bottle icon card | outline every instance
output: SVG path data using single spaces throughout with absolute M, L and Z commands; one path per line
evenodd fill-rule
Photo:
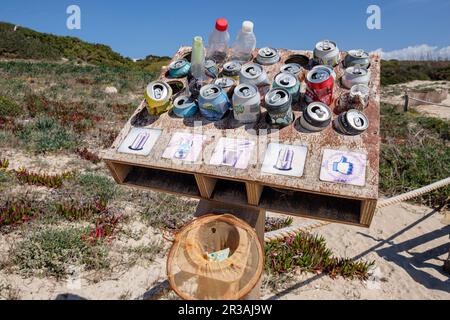
M 308 148 L 306 146 L 298 145 L 293 145 L 274 143 L 269 143 L 265 155 L 264 161 L 261 170 L 262 174 L 268 174 L 283 175 L 297 177 L 303 176 Z
M 203 143 L 206 139 L 205 135 L 180 132 L 176 132 L 172 137 L 167 147 L 164 152 L 162 157 L 167 159 L 187 161 L 188 162 L 193 162 L 197 161 L 202 151 Z
M 325 149 L 323 156 L 320 175 L 320 179 L 321 181 L 341 183 L 359 186 L 364 186 L 366 178 L 367 155 L 354 152 Z
M 139 155 L 148 156 L 156 142 L 159 138 L 162 131 L 159 129 L 150 129 L 136 128 L 132 128 L 124 140 L 118 148 L 118 152 Z
M 247 169 L 255 144 L 255 142 L 253 141 L 242 139 L 224 138 L 222 137 L 216 146 L 210 161 L 210 165 L 227 166 L 232 167 L 238 169 Z

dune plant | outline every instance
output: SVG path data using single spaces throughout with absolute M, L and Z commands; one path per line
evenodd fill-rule
M 96 164 L 102 161 L 101 160 L 100 157 L 96 154 L 92 152 L 91 152 L 86 148 L 82 149 L 78 149 L 77 151 L 77 154 L 83 159 L 91 162 L 95 164 Z
M 96 200 L 89 203 L 78 203 L 74 201 L 69 201 L 55 204 L 56 211 L 59 216 L 63 217 L 68 220 L 72 221 L 85 220 L 97 217 L 102 214 L 106 213 L 107 209 L 106 202 L 102 200 Z
M 267 272 L 278 275 L 291 272 L 298 270 L 305 272 L 324 273 L 333 278 L 340 276 L 347 278 L 354 278 L 364 280 L 368 278 L 368 270 L 372 267 L 373 262 L 354 261 L 349 259 L 334 257 L 332 251 L 326 247 L 326 243 L 323 237 L 306 233 L 299 233 L 297 236 L 287 238 L 283 241 L 274 241 L 265 245 L 265 268 Z
M 23 202 L 8 202 L 1 207 L 0 208 L 0 228 L 7 226 L 15 226 L 27 222 L 36 216 L 38 212 L 36 209 L 27 204 Z
M 54 175 L 42 174 L 31 172 L 24 168 L 20 168 L 19 170 L 15 171 L 15 175 L 20 183 L 38 186 L 44 186 L 48 188 L 60 188 L 63 184 L 64 180 L 72 179 L 74 176 L 74 172 L 65 172 L 61 174 Z

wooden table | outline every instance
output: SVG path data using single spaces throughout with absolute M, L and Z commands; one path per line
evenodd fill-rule
M 192 118 L 182 119 L 169 112 L 157 117 L 148 115 L 145 101 L 140 105 L 124 127 L 111 147 L 102 156 L 117 183 L 200 199 L 209 203 L 208 208 L 228 208 L 232 205 L 262 216 L 256 221 L 264 221 L 266 211 L 366 227 L 370 226 L 376 207 L 378 195 L 380 132 L 380 56 L 371 54 L 371 75 L 370 86 L 372 95 L 368 106 L 364 111 L 370 122 L 369 130 L 358 136 L 348 136 L 337 133 L 331 125 L 321 132 L 315 133 L 307 133 L 300 129 L 298 120 L 305 105 L 303 100 L 293 106 L 296 120 L 293 124 L 278 131 L 266 123 L 266 112 L 264 108 L 259 123 L 248 125 L 241 125 L 234 120 L 231 114 L 217 122 L 209 122 L 199 114 Z M 362 153 L 367 154 L 366 182 L 364 186 L 320 181 L 319 177 L 324 148 Z M 262 174 L 261 167 L 268 143 L 276 141 L 280 143 L 306 145 L 308 149 L 303 177 Z M 248 168 L 244 170 L 223 166 L 210 165 L 210 160 L 216 145 L 221 137 L 226 136 L 255 141 L 255 146 Z M 197 162 L 191 163 L 170 160 L 161 157 L 175 132 L 186 132 L 204 134 L 206 138 L 200 158 Z M 161 135 L 148 156 L 135 155 L 118 152 L 118 148 L 133 127 L 163 130 Z M 280 49 L 281 61 L 274 65 L 264 67 L 271 81 L 285 62 L 293 55 L 305 55 L 311 58 L 312 52 L 287 50 Z M 187 79 L 167 79 L 167 68 L 163 68 L 160 79 L 170 82 L 173 87 L 187 87 Z M 190 51 L 190 47 L 181 47 L 172 60 L 188 56 Z M 347 91 L 338 84 L 334 94 L 335 101 Z M 334 69 L 339 79 L 343 74 L 343 69 L 341 65 Z M 257 227 L 258 234 L 263 240 L 263 228 Z M 307 71 L 305 69 L 300 77 L 304 79 Z M 251 221 L 247 219 L 255 227 L 260 224 Z M 302 92 L 306 87 L 302 81 Z M 336 111 L 332 119 L 337 117 Z M 334 102 L 331 108 L 335 109 Z

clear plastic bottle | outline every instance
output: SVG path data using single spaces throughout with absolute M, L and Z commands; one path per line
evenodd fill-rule
M 200 81 L 204 79 L 205 75 L 205 51 L 202 37 L 198 36 L 196 36 L 193 40 L 191 59 L 191 73 L 194 78 Z
M 233 60 L 243 61 L 247 61 L 251 60 L 252 55 L 252 51 L 256 48 L 256 39 L 255 35 L 253 31 L 254 26 L 253 22 L 249 21 L 244 21 L 242 25 L 242 29 L 240 30 L 234 43 L 232 49 L 232 56 Z
M 207 58 L 214 60 L 218 63 L 220 63 L 224 61 L 227 55 L 230 37 L 230 36 L 227 30 L 228 28 L 228 22 L 225 18 L 221 18 L 216 20 L 216 24 L 215 29 L 210 35 L 208 41 L 208 49 Z

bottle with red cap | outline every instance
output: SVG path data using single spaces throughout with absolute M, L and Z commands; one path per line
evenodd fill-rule
M 218 63 L 220 63 L 224 61 L 227 55 L 229 42 L 230 40 L 230 36 L 228 32 L 228 21 L 223 18 L 218 18 L 216 22 L 215 30 L 209 35 L 208 43 L 207 58 L 214 60 Z

